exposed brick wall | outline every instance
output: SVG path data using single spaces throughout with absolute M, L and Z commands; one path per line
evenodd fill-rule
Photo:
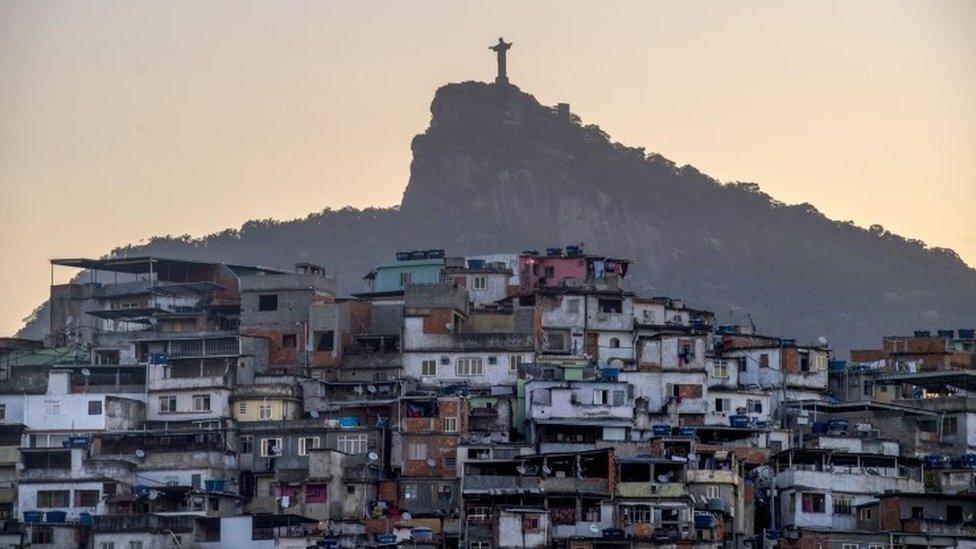
M 424 317 L 423 326 L 423 332 L 430 334 L 446 334 L 451 332 L 446 326 L 453 325 L 453 311 L 449 309 L 433 309 Z
M 900 506 L 900 498 L 885 498 L 881 500 L 879 507 L 879 529 L 882 531 L 897 531 L 901 530 Z

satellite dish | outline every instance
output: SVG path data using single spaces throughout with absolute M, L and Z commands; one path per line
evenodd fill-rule
M 662 483 L 666 483 L 670 480 L 670 476 L 667 474 L 662 474 L 657 476 L 657 478 L 658 482 Z
M 155 490 L 150 490 L 148 494 L 148 498 L 151 500 L 156 500 L 159 496 L 159 492 Z
M 308 413 L 311 418 L 318 418 L 319 416 L 319 415 L 318 411 L 313 410 Z
M 137 458 L 143 458 L 146 456 L 146 452 L 142 449 L 136 449 L 134 453 Z
M 404 520 L 408 521 L 412 519 L 412 515 L 408 512 L 403 512 L 401 516 L 403 520 Z
M 516 467 L 517 472 L 521 475 L 525 475 L 526 473 L 526 469 L 524 466 L 520 465 Z
M 551 475 L 553 473 L 552 472 L 551 468 L 547 466 L 543 466 L 542 471 L 543 474 L 547 476 Z
M 376 386 L 372 385 L 368 385 L 367 387 L 367 391 L 370 393 L 375 393 L 377 390 Z
M 436 462 L 434 459 L 430 458 L 429 458 L 425 461 L 429 468 L 430 467 L 432 468 L 436 466 Z
M 87 368 L 83 368 L 81 371 L 81 374 L 86 377 L 88 377 L 91 375 L 91 371 Z
M 16 470 L 21 471 L 22 471 L 25 469 L 25 465 L 23 463 L 19 462 L 17 462 L 15 466 Z
M 595 533 L 599 533 L 600 531 L 600 526 L 597 524 L 590 524 L 589 528 L 591 532 Z
M 818 338 L 818 342 L 822 345 L 827 345 L 828 341 L 826 337 L 824 336 L 819 336 Z
M 370 461 L 376 461 L 380 458 L 379 457 L 375 452 L 369 452 L 367 456 Z

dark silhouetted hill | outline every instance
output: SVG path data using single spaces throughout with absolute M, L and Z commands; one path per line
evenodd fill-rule
M 297 261 L 316 262 L 336 271 L 343 293 L 363 290 L 361 277 L 377 262 L 390 260 L 395 250 L 443 247 L 451 254 L 510 252 L 584 242 L 587 250 L 632 258 L 635 262 L 629 278 L 634 291 L 684 298 L 691 305 L 713 309 L 722 321 L 744 323 L 748 313 L 762 331 L 811 341 L 824 334 L 837 349 L 877 345 L 880 336 L 922 328 L 961 327 L 976 325 L 976 272 L 950 250 L 928 248 L 921 242 L 894 235 L 877 226 L 866 229 L 827 218 L 810 204 L 786 205 L 764 194 L 755 183 L 720 183 L 690 166 L 678 166 L 661 156 L 612 142 L 596 125 L 584 126 L 574 115 L 561 114 L 515 88 L 470 82 L 440 87 L 431 105 L 432 117 L 428 130 L 414 138 L 410 180 L 399 208 L 326 210 L 296 221 L 257 221 L 199 239 L 166 237 L 115 250 L 112 254 L 145 254 L 257 264 L 287 268 Z M 26 328 L 25 335 L 37 335 L 45 320 L 41 310 L 39 320 Z

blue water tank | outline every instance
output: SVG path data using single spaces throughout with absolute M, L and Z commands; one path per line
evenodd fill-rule
M 55 511 L 50 511 L 46 512 L 46 518 L 47 522 L 52 523 L 63 523 L 66 521 L 67 513 L 64 511 L 57 510 Z
M 958 337 L 961 339 L 976 339 L 976 329 L 958 329 Z
M 482 269 L 485 265 L 485 261 L 480 259 L 468 259 L 467 262 L 468 269 Z
M 828 360 L 828 371 L 843 371 L 847 369 L 847 360 Z
M 705 513 L 695 513 L 694 519 L 695 527 L 704 529 L 713 527 L 715 522 L 714 518 L 711 514 Z
M 671 434 L 672 430 L 672 426 L 665 424 L 660 424 L 652 426 L 652 432 L 654 436 L 667 436 Z
M 914 331 L 914 337 L 918 338 L 929 337 L 931 336 L 931 332 L 926 330 L 916 330 L 918 331 Z
M 339 422 L 341 428 L 354 428 L 358 426 L 358 418 L 354 416 L 341 416 Z
M 743 428 L 748 427 L 749 421 L 748 416 L 744 415 L 733 415 L 729 417 L 730 425 L 732 427 L 739 428 Z
M 81 512 L 79 515 L 79 523 L 83 525 L 93 525 L 93 517 L 91 513 L 85 512 Z
M 39 523 L 43 522 L 44 513 L 40 511 L 24 511 L 24 523 Z
M 223 492 L 225 487 L 225 480 L 210 479 L 212 480 L 205 480 L 204 483 L 205 490 L 209 492 Z
M 954 330 L 948 329 L 941 329 L 937 331 L 939 338 L 953 338 L 955 334 Z
M 562 255 L 562 248 L 547 248 L 546 251 L 546 255 L 550 257 L 558 257 Z
M 693 427 L 684 426 L 677 429 L 677 435 L 684 437 L 694 437 L 696 433 L 696 429 Z
M 849 425 L 849 420 L 845 419 L 833 419 L 828 422 L 828 429 L 832 431 L 846 431 Z

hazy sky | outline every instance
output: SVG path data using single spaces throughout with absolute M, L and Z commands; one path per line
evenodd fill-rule
M 9 335 L 48 293 L 50 257 L 100 256 L 114 247 L 163 233 L 201 235 L 257 218 L 289 219 L 328 207 L 397 204 L 408 179 L 410 137 L 426 128 L 433 91 L 446 82 L 493 78 L 494 56 L 487 48 L 501 35 L 516 44 L 508 54 L 511 81 L 546 103 L 569 102 L 586 123 L 598 123 L 617 140 L 688 163 L 721 180 L 754 181 L 784 203 L 811 202 L 829 216 L 866 226 L 877 222 L 898 233 L 957 250 L 970 265 L 976 265 L 976 1 L 659 2 L 484 2 L 164 2 L 56 2 L 3 0 L 0 11 L 0 335 Z

